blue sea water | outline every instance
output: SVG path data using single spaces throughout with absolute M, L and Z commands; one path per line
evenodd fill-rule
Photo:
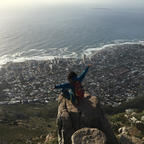
M 86 56 L 92 50 L 101 48 L 106 45 L 113 44 L 117 45 L 117 44 L 126 42 L 135 43 L 143 42 L 144 38 L 144 8 L 140 8 L 130 7 L 128 8 L 102 7 L 95 5 L 75 5 L 67 6 L 69 5 L 51 6 L 38 6 L 31 8 L 15 10 L 7 11 L 0 11 L 0 66 L 10 61 L 14 61 L 15 62 L 33 59 L 39 60 L 48 59 L 55 57 L 81 57 L 85 52 Z

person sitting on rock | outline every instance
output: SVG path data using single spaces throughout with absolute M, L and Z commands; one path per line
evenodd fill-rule
M 62 95 L 73 102 L 77 101 L 79 104 L 80 100 L 84 97 L 84 91 L 81 83 L 82 83 L 83 80 L 85 76 L 88 71 L 88 70 L 91 65 L 89 64 L 80 76 L 76 76 L 78 75 L 74 72 L 73 71 L 69 73 L 67 78 L 69 82 L 70 83 L 66 83 L 58 85 L 55 86 L 55 89 L 57 89 L 61 88 L 62 90 Z

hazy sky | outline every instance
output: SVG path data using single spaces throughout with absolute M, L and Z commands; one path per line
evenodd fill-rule
M 3 8 L 8 7 L 6 8 L 11 7 L 19 6 L 17 7 L 29 5 L 43 4 L 52 5 L 69 4 L 73 3 L 74 4 L 81 3 L 79 4 L 84 4 L 91 3 L 103 5 L 108 6 L 120 6 L 118 5 L 123 6 L 136 7 L 140 7 L 144 5 L 144 0 L 0 0 L 0 7 Z

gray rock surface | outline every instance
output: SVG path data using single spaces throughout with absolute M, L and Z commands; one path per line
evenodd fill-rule
M 125 134 L 121 134 L 120 136 L 119 134 L 119 140 L 120 144 L 144 144 L 144 141 L 140 140 L 141 139 L 134 137 L 136 136 L 129 136 Z
M 87 143 L 92 144 L 106 144 L 106 138 L 105 134 L 101 131 L 95 128 L 83 128 L 75 132 L 72 136 L 72 144 L 89 144 Z
M 59 144 L 71 144 L 71 137 L 73 133 L 82 128 L 86 128 L 84 127 L 91 128 L 96 128 L 102 131 L 105 135 L 107 140 L 106 144 L 117 144 L 117 141 L 115 136 L 108 121 L 105 116 L 100 106 L 100 104 L 98 100 L 95 96 L 91 96 L 87 94 L 85 94 L 85 96 L 81 101 L 79 105 L 73 104 L 68 100 L 64 98 L 64 97 L 60 95 L 59 98 L 59 103 L 57 119 L 58 131 L 58 138 Z

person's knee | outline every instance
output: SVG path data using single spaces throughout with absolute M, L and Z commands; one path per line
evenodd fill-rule
M 67 90 L 63 90 L 62 93 L 63 97 L 68 98 L 66 99 L 70 100 L 69 92 Z

